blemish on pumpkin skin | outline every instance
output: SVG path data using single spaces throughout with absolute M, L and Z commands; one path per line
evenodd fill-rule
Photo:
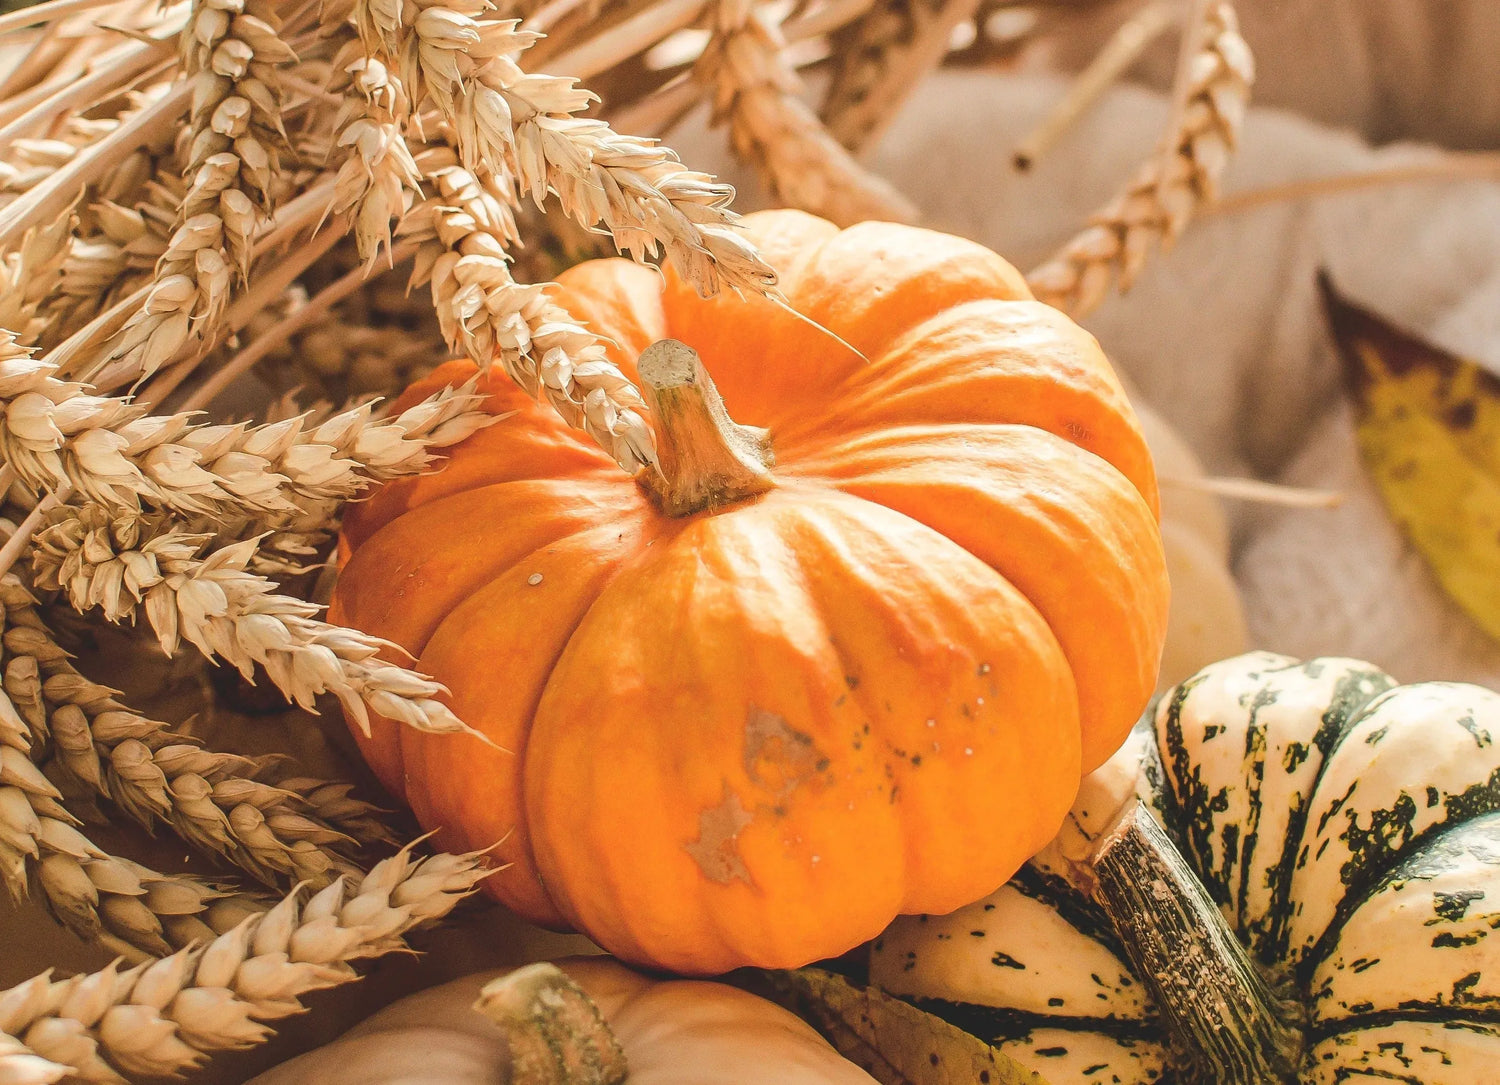
M 737 879 L 753 886 L 753 879 L 738 850 L 737 836 L 753 819 L 753 814 L 745 808 L 738 795 L 733 793 L 726 785 L 723 801 L 700 813 L 698 839 L 683 846 L 706 878 L 718 884 L 728 884 Z
M 776 799 L 782 799 L 812 775 L 825 769 L 830 760 L 818 749 L 811 736 L 792 727 L 783 716 L 752 705 L 748 711 L 745 728 L 744 768 L 752 781 L 774 792 Z

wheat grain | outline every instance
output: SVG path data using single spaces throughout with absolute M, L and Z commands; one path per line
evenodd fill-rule
M 369 825 L 374 808 L 358 802 L 325 781 L 306 780 L 290 788 L 285 781 L 261 779 L 271 774 L 272 759 L 255 759 L 213 751 L 118 702 L 114 691 L 86 679 L 73 665 L 37 612 L 33 598 L 13 576 L 0 580 L 0 599 L 5 611 L 6 692 L 37 728 L 49 731 L 59 766 L 88 790 L 111 799 L 149 830 L 158 818 L 173 826 L 183 839 L 210 854 L 223 856 L 272 885 L 282 875 L 319 885 L 354 868 L 340 851 L 355 839 L 341 830 L 340 821 L 357 830 Z
M 86 612 L 97 607 L 109 621 L 121 621 L 142 606 L 164 652 L 171 656 L 185 639 L 209 658 L 222 658 L 252 681 L 257 663 L 288 698 L 312 712 L 316 696 L 333 693 L 356 722 L 368 732 L 367 705 L 385 717 L 431 733 L 472 732 L 437 698 L 445 689 L 431 678 L 376 658 L 379 652 L 396 648 L 376 637 L 316 620 L 316 605 L 275 592 L 275 584 L 248 571 L 256 540 L 244 540 L 201 555 L 211 536 L 178 531 L 169 519 L 128 514 L 113 518 L 98 505 L 55 510 L 52 524 L 37 536 L 32 561 L 39 587 L 64 590 L 75 609 Z
M 694 77 L 710 89 L 714 120 L 728 123 L 732 147 L 742 159 L 754 164 L 776 202 L 808 210 L 845 226 L 868 219 L 910 221 L 916 218 L 915 207 L 891 186 L 862 168 L 827 130 L 802 99 L 802 82 L 784 56 L 785 41 L 754 0 L 717 0 L 712 7 L 713 35 L 696 65 Z
M 89 395 L 83 385 L 58 379 L 55 365 L 32 356 L 0 330 L 0 452 L 25 483 L 39 489 L 74 488 L 88 499 L 122 510 L 138 510 L 143 503 L 189 515 L 272 520 L 298 514 L 305 500 L 346 499 L 377 481 L 426 470 L 434 460 L 433 450 L 456 443 L 496 419 L 483 411 L 474 383 L 442 390 L 393 419 L 376 420 L 370 403 L 309 428 L 298 418 L 260 426 L 199 424 L 187 413 L 156 417 L 124 398 Z
M 442 332 L 451 348 L 468 354 L 482 365 L 498 362 L 511 378 L 530 395 L 543 395 L 564 420 L 592 436 L 628 473 L 655 461 L 654 437 L 641 412 L 645 407 L 637 389 L 607 357 L 603 345 L 549 297 L 544 286 L 518 284 L 511 276 L 505 249 L 515 230 L 507 205 L 481 180 L 440 151 L 424 155 L 423 171 L 437 190 L 433 199 L 420 205 L 403 228 L 403 235 L 424 242 L 416 261 L 413 283 L 429 283 Z
M 1254 74 L 1253 56 L 1238 30 L 1234 8 L 1225 0 L 1212 0 L 1206 11 L 1201 36 L 1183 43 L 1190 56 L 1178 98 L 1180 115 L 1166 139 L 1167 154 L 1144 163 L 1127 190 L 1094 216 L 1090 226 L 1027 277 L 1037 297 L 1077 316 L 1096 308 L 1114 280 L 1122 291 L 1128 289 L 1156 243 L 1170 245 L 1202 204 L 1210 201 L 1242 127 Z
M 0 1080 L 9 1085 L 50 1085 L 67 1076 L 71 1072 L 69 1067 L 52 1062 L 37 1055 L 15 1038 L 0 1033 Z
M 355 238 L 368 267 L 377 259 L 382 248 L 390 250 L 390 224 L 420 198 L 420 175 L 402 131 L 411 111 L 402 83 L 379 58 L 366 54 L 361 40 L 348 43 L 333 64 L 340 77 L 333 89 L 346 90 L 347 101 L 337 125 L 336 145 L 347 150 L 339 168 L 331 213 L 351 215 Z
M 253 915 L 204 944 L 122 972 L 115 964 L 99 972 L 54 982 L 46 973 L 0 993 L 0 1033 L 16 1038 L 0 1052 L 23 1052 L 65 1067 L 82 1082 L 117 1082 L 121 1074 L 174 1075 L 200 1064 L 210 1052 L 250 1047 L 270 1034 L 268 1022 L 302 1011 L 301 996 L 358 978 L 350 962 L 401 948 L 404 933 L 443 916 L 487 873 L 477 855 L 438 855 L 417 861 L 407 849 L 379 864 L 359 881 L 340 879 L 304 901 L 305 891 L 295 890 L 264 914 Z

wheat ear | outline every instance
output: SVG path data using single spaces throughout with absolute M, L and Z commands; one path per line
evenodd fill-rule
M 712 36 L 695 68 L 695 78 L 710 89 L 714 120 L 728 122 L 732 147 L 741 159 L 754 164 L 776 201 L 807 210 L 846 226 L 869 219 L 911 221 L 917 216 L 914 206 L 890 185 L 862 168 L 827 130 L 801 97 L 804 89 L 794 67 L 787 61 L 781 33 L 754 0 L 716 0 L 712 7 Z
M 544 286 L 518 284 L 511 275 L 505 246 L 515 233 L 509 209 L 489 186 L 439 148 L 422 156 L 423 171 L 436 191 L 433 198 L 416 207 L 401 232 L 423 243 L 414 266 L 413 283 L 429 283 L 442 332 L 453 350 L 465 352 L 482 364 L 496 361 L 518 385 L 532 395 L 543 395 L 564 420 L 592 436 L 628 473 L 655 461 L 654 433 L 641 414 L 645 407 L 638 390 L 607 357 L 602 343 L 549 297 Z
M 353 827 L 365 825 L 375 811 L 322 781 L 309 781 L 297 788 L 256 779 L 271 770 L 271 762 L 213 751 L 116 701 L 113 691 L 80 675 L 43 621 L 30 594 L 13 576 L 0 580 L 0 599 L 5 611 L 5 688 L 15 706 L 29 716 L 34 728 L 49 732 L 57 761 L 75 782 L 113 801 L 148 829 L 159 819 L 171 825 L 184 840 L 210 854 L 226 857 L 270 885 L 283 875 L 322 886 L 335 875 L 355 869 L 339 849 L 356 841 L 334 823 L 343 814 Z M 335 819 L 325 818 L 316 798 L 321 793 Z
M 1253 56 L 1238 30 L 1234 9 L 1227 0 L 1209 0 L 1196 35 L 1190 33 L 1183 47 L 1190 52 L 1177 95 L 1176 122 L 1167 136 L 1166 153 L 1144 164 L 1127 190 L 1092 218 L 1091 225 L 1027 277 L 1037 297 L 1077 316 L 1089 312 L 1101 302 L 1115 280 L 1122 291 L 1129 288 L 1156 243 L 1168 245 L 1179 235 L 1197 210 L 1212 198 L 1243 124 L 1254 74 Z
M 254 898 L 228 892 L 189 875 L 165 875 L 103 851 L 78 830 L 79 821 L 64 808 L 61 792 L 31 760 L 49 736 L 37 676 L 32 674 L 26 657 L 12 654 L 7 639 L 4 690 L 0 695 L 0 877 L 13 901 L 24 900 L 34 887 L 58 921 L 84 939 L 99 942 L 134 959 L 160 955 L 237 922 L 261 906 Z
M 587 227 L 604 226 L 619 249 L 641 260 L 664 253 L 686 280 L 707 296 L 725 287 L 760 293 L 774 289 L 775 273 L 733 226 L 737 218 L 727 207 L 734 190 L 682 165 L 671 151 L 652 141 L 616 133 L 603 121 L 575 116 L 596 99 L 571 79 L 524 72 L 511 57 L 530 46 L 537 35 L 519 29 L 517 20 L 479 19 L 489 5 L 481 0 L 431 0 L 403 5 L 357 0 L 353 17 L 367 46 L 397 71 L 415 106 L 429 97 L 452 128 L 462 166 L 474 172 L 489 167 L 519 194 L 529 193 L 540 206 L 550 190 L 564 211 Z
M 144 503 L 188 515 L 271 520 L 298 514 L 304 501 L 348 499 L 376 481 L 424 471 L 434 461 L 433 450 L 456 443 L 496 419 L 483 411 L 474 383 L 442 390 L 393 419 L 374 419 L 372 405 L 365 405 L 309 427 L 300 417 L 257 426 L 199 424 L 187 413 L 156 417 L 124 398 L 88 394 L 85 386 L 57 378 L 55 365 L 31 355 L 0 330 L 0 452 L 23 481 L 34 488 L 58 491 L 65 486 L 114 509 L 134 511 Z
M 155 281 L 142 307 L 130 317 L 110 357 L 143 377 L 149 376 L 193 339 L 210 340 L 228 304 L 234 274 L 248 281 L 252 242 L 262 217 L 270 211 L 272 179 L 279 170 L 279 148 L 287 139 L 282 127 L 278 67 L 296 58 L 279 36 L 280 23 L 271 5 L 263 0 L 195 0 L 181 38 L 181 68 L 193 85 L 187 174 L 191 179 L 167 251 L 157 266 Z
M 250 681 L 258 664 L 285 695 L 306 710 L 315 711 L 315 698 L 324 692 L 336 695 L 351 717 L 368 731 L 367 705 L 385 717 L 433 733 L 473 733 L 437 698 L 445 689 L 431 678 L 378 659 L 378 652 L 400 650 L 378 638 L 316 620 L 317 605 L 276 592 L 273 582 L 248 571 L 256 540 L 243 540 L 202 555 L 212 537 L 180 531 L 170 518 L 132 514 L 112 517 L 98 505 L 55 510 L 52 524 L 37 536 L 32 558 L 38 587 L 63 590 L 80 613 L 98 607 L 109 621 L 121 621 L 142 606 L 163 650 L 171 656 L 186 639 L 207 657 L 224 659 Z
M 123 971 L 115 964 L 98 972 L 55 981 L 46 973 L 0 993 L 0 1032 L 14 1039 L 0 1042 L 0 1081 L 7 1068 L 5 1059 L 39 1058 L 64 1067 L 81 1082 L 118 1083 L 122 1074 L 172 1076 L 201 1064 L 214 1051 L 246 1048 L 262 1041 L 273 1031 L 266 1023 L 303 1011 L 302 995 L 357 979 L 351 962 L 400 949 L 404 933 L 446 915 L 487 873 L 478 855 L 438 855 L 418 860 L 407 849 L 380 863 L 359 880 L 341 878 L 304 900 L 306 890 L 296 889 L 268 911 L 246 917 L 233 928 L 202 944 Z
M 333 63 L 337 78 L 333 89 L 345 90 L 345 105 L 337 125 L 336 144 L 345 151 L 338 171 L 331 213 L 351 215 L 355 239 L 369 269 L 383 248 L 389 252 L 391 221 L 401 216 L 420 195 L 420 175 L 402 130 L 410 115 L 410 104 L 400 80 L 379 57 L 367 54 L 362 40 L 349 41 Z

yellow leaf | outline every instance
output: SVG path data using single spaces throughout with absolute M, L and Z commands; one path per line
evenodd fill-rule
M 776 997 L 817 1027 L 844 1057 L 855 1063 L 885 1085 L 1047 1085 L 1045 1079 L 1020 1065 L 976 1036 L 874 987 L 859 987 L 833 972 L 807 968 L 791 972 L 770 973 L 766 976 Z
M 1325 274 L 1321 280 L 1324 302 L 1343 359 L 1346 384 L 1357 411 L 1358 437 L 1363 459 L 1392 517 L 1428 563 L 1447 594 L 1490 635 L 1500 641 L 1500 379 L 1474 362 L 1455 356 L 1402 331 L 1337 294 Z

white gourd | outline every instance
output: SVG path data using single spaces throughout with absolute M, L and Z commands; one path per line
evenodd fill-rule
M 870 979 L 977 1033 L 1057 1085 L 1150 1085 L 1170 1071 L 1163 1025 L 1103 912 L 1068 882 L 1127 801 L 1138 795 L 1163 824 L 1242 945 L 1278 985 L 1295 992 L 1305 1046 L 1297 1077 L 1303 1085 L 1326 1085 L 1369 1078 L 1437 1085 L 1476 1085 L 1494 1080 L 1500 1056 L 1500 694 L 1474 685 L 1436 682 L 1401 686 L 1371 664 L 1345 659 L 1296 660 L 1259 651 L 1216 663 L 1169 691 L 1120 753 L 1087 780 L 1068 822 L 1053 843 L 998 893 L 945 917 L 902 917 L 873 945 Z

